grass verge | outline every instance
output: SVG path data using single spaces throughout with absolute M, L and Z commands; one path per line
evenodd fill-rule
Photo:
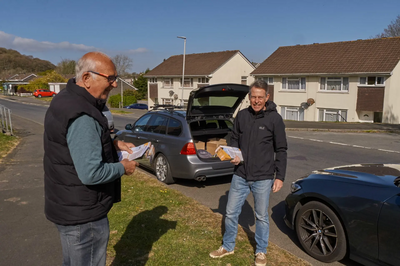
M 111 113 L 118 114 L 131 114 L 131 112 L 120 110 L 111 110 Z
M 11 136 L 3 134 L 0 130 L 0 161 L 1 161 L 3 157 L 4 157 L 16 147 L 19 142 L 19 138 L 15 136 Z
M 219 247 L 222 240 L 222 216 L 214 213 L 208 208 L 172 189 L 164 185 L 140 171 L 131 177 L 124 176 L 122 180 L 122 202 L 115 205 L 109 214 L 110 226 L 110 238 L 107 255 L 107 265 L 119 266 L 124 265 L 224 265 L 254 265 L 254 234 L 239 228 L 235 254 L 219 259 L 213 259 L 208 256 L 209 252 Z M 306 262 L 270 243 L 267 256 L 268 265 L 311 265 Z

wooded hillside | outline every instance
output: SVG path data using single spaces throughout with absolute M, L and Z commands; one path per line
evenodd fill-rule
M 1 48 L 0 46 L 0 77 L 4 78 L 13 74 L 22 73 L 37 73 L 42 72 L 48 70 L 52 70 L 57 67 L 50 62 L 45 60 L 38 59 L 31 56 L 23 55 L 16 51 L 11 49 Z

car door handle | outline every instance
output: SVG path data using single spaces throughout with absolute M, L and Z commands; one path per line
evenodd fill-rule
M 154 140 L 153 141 L 153 142 L 158 143 L 161 141 L 157 139 L 156 139 Z

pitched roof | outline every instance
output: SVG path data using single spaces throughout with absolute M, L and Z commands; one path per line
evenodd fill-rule
M 329 74 L 372 73 L 390 73 L 398 63 L 400 59 L 400 37 L 385 38 L 329 43 L 280 47 L 257 68 L 251 74 L 256 75 L 265 74 L 263 75 L 280 74 Z
M 185 55 L 185 76 L 203 76 L 212 74 L 214 72 L 226 62 L 239 52 L 239 50 L 234 50 L 230 51 L 214 52 L 207 53 L 189 54 Z M 182 75 L 183 59 L 183 55 L 174 55 L 165 60 L 160 64 L 150 71 L 144 75 L 145 77 L 170 76 L 178 76 Z
M 6 80 L 11 81 L 25 81 L 30 80 L 37 77 L 37 75 L 32 73 L 26 74 L 28 73 L 22 73 L 18 74 L 15 74 L 7 78 Z

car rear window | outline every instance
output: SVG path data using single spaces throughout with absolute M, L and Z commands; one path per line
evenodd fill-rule
M 211 97 L 206 97 L 198 98 L 194 99 L 193 104 L 193 106 L 216 106 L 233 107 L 239 97 L 233 96 L 209 96 Z

